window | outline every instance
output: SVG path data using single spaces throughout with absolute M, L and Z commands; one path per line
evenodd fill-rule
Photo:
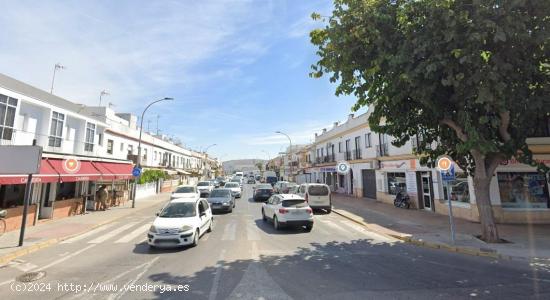
M 98 136 L 98 144 L 99 146 L 103 146 L 103 133 L 99 133 Z
M 392 195 L 396 195 L 399 191 L 406 191 L 406 188 L 405 173 L 387 173 L 388 189 L 388 193 Z
M 144 153 L 144 155 L 143 156 L 145 160 L 147 157 L 148 150 L 147 152 L 147 150 L 149 149 L 145 148 L 143 149 Z
M 50 130 L 50 134 L 48 144 L 51 147 L 61 147 L 61 144 L 63 132 L 63 127 L 65 118 L 64 114 L 56 112 L 52 112 L 52 117 Z
M 371 140 L 371 134 L 370 132 L 366 134 L 365 135 L 365 144 L 366 148 L 368 148 L 372 147 Z
M 157 151 L 154 151 L 153 156 L 153 160 L 156 161 L 157 159 Z
M 339 142 L 338 145 L 338 149 L 339 153 L 342 153 L 342 142 Z
M 109 139 L 107 141 L 107 153 L 109 154 L 113 154 L 113 145 L 114 141 Z
M 499 172 L 497 174 L 500 196 L 503 209 L 504 208 L 548 208 L 549 198 L 545 175 L 535 172 Z
M 360 136 L 356 136 L 358 137 L 355 137 L 355 149 L 358 150 L 360 149 Z
M 468 181 L 467 177 L 465 173 L 456 173 L 456 178 L 455 180 L 443 185 L 444 195 L 444 199 L 448 201 L 450 199 L 455 202 L 470 203 L 469 188 Z
M 133 155 L 133 145 L 128 145 L 128 147 L 127 151 L 128 155 Z
M 16 109 L 18 101 L 17 99 L 11 98 L 4 95 L 0 94 L 0 139 L 11 140 L 13 134 Z
M 94 145 L 95 129 L 95 124 L 91 123 L 87 123 L 86 128 L 85 145 L 84 150 L 87 151 L 92 152 L 93 150 Z

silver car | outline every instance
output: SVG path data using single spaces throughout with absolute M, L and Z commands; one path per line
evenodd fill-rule
M 235 206 L 235 201 L 230 189 L 223 188 L 219 188 L 212 191 L 207 199 L 211 207 L 212 211 L 220 211 L 231 212 Z

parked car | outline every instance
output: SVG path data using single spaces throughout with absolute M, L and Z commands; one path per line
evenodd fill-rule
M 200 197 L 208 197 L 208 196 L 213 189 L 213 184 L 209 181 L 201 181 L 197 183 L 197 188 L 200 193 Z
M 316 209 L 325 209 L 329 214 L 331 211 L 331 194 L 329 186 L 325 184 L 315 183 L 305 183 L 301 184 L 298 190 L 298 195 L 304 198 L 308 203 L 311 208 Z
M 270 198 L 273 194 L 273 187 L 269 184 L 259 184 L 258 186 L 254 187 L 254 192 L 253 197 L 254 201 L 265 201 Z
M 279 181 L 275 183 L 273 187 L 275 193 L 284 193 L 284 189 L 286 189 L 286 186 L 290 183 L 287 181 Z
M 236 178 L 234 178 L 229 182 L 238 183 L 241 188 L 242 188 L 242 183 L 243 185 L 242 181 L 243 183 L 242 179 Z
M 256 182 L 254 178 L 255 177 L 249 177 L 247 181 L 247 184 L 255 184 Z
M 235 201 L 230 189 L 226 188 L 220 188 L 212 191 L 208 197 L 208 201 L 211 207 L 212 211 L 221 211 L 232 212 L 233 208 L 235 208 Z
M 195 186 L 187 185 L 181 185 L 183 186 L 178 186 L 171 195 L 171 200 L 175 199 L 184 198 L 200 198 L 200 194 L 196 187 Z
M 286 192 L 284 193 L 293 194 L 297 194 L 299 189 L 299 185 L 294 183 L 292 183 L 292 184 L 288 186 Z
M 241 196 L 242 191 L 240 186 L 239 183 L 235 182 L 229 182 L 225 184 L 224 188 L 232 190 L 231 191 L 232 196 L 236 198 L 240 198 Z
M 256 175 L 255 178 L 256 181 L 260 181 L 261 180 L 261 176 L 260 175 Z
M 154 221 L 147 234 L 147 241 L 150 247 L 173 247 L 189 245 L 196 246 L 199 242 L 200 237 L 207 232 L 211 232 L 213 220 L 212 213 L 210 206 L 205 199 L 180 198 L 172 201 L 165 205 L 161 211 L 157 213 L 157 217 Z
M 262 218 L 265 222 L 271 220 L 276 231 L 285 226 L 305 227 L 307 231 L 312 231 L 314 221 L 312 209 L 309 206 L 305 199 L 297 195 L 291 194 L 277 194 L 270 197 L 267 202 L 262 205 Z

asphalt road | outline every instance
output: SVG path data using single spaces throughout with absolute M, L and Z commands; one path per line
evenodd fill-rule
M 203 236 L 198 247 L 169 250 L 151 250 L 144 241 L 157 207 L 141 212 L 62 243 L 28 255 L 0 268 L 0 293 L 2 299 L 257 299 L 473 299 L 550 299 L 550 269 L 546 266 L 531 266 L 525 262 L 497 260 L 423 248 L 405 244 L 369 231 L 335 214 L 316 214 L 314 229 L 310 232 L 289 229 L 278 232 L 261 220 L 260 203 L 255 203 L 250 199 L 252 191 L 251 185 L 247 185 L 232 214 L 215 215 L 214 231 Z M 45 277 L 25 284 L 14 279 L 28 271 L 45 271 Z

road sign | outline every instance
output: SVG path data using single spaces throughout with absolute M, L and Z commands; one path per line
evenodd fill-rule
M 342 162 L 338 162 L 336 169 L 339 174 L 344 175 L 348 174 L 350 170 L 350 165 L 345 161 L 340 161 Z
M 451 164 L 450 168 L 448 170 L 444 170 L 440 171 L 441 173 L 442 181 L 446 182 L 453 181 L 456 179 L 455 173 L 455 169 L 454 164 Z
M 444 157 L 440 157 L 437 161 L 437 166 L 440 171 L 446 171 L 450 169 L 453 164 L 452 160 L 450 158 L 443 156 Z
M 132 175 L 135 177 L 139 177 L 141 175 L 142 171 L 142 169 L 138 167 L 134 167 L 134 169 L 132 171 Z

